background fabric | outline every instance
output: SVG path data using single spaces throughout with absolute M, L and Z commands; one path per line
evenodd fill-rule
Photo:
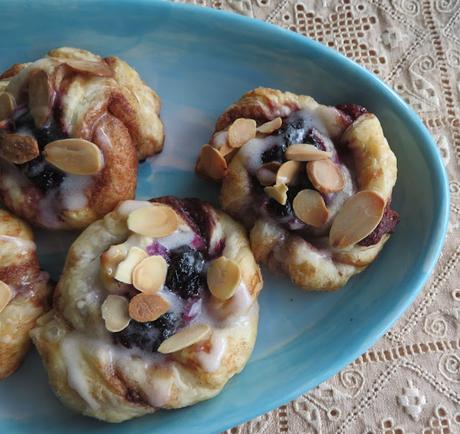
M 339 51 L 374 72 L 404 98 L 420 116 L 436 140 L 449 176 L 451 199 L 451 213 L 447 241 L 434 274 L 413 305 L 391 330 L 372 348 L 330 380 L 292 402 L 243 425 L 229 430 L 225 434 L 321 433 L 382 434 L 460 434 L 460 152 L 460 0 L 219 0 L 186 0 L 205 6 L 231 11 L 264 20 L 303 34 Z

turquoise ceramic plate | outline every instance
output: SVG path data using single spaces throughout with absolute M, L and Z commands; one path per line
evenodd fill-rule
M 218 114 L 244 92 L 256 86 L 270 86 L 311 95 L 325 103 L 353 102 L 365 105 L 380 118 L 386 135 L 398 158 L 398 180 L 394 195 L 394 206 L 401 214 L 401 224 L 375 263 L 341 290 L 331 294 L 305 293 L 291 286 L 285 279 L 265 273 L 266 284 L 261 297 L 260 333 L 254 354 L 243 373 L 231 381 L 220 396 L 208 402 L 175 412 L 163 412 L 115 426 L 75 415 L 60 405 L 48 388 L 46 377 L 36 354 L 31 353 L 23 367 L 0 386 L 0 433 L 136 433 L 201 434 L 217 432 L 254 417 L 294 398 L 328 378 L 371 346 L 407 308 L 429 276 L 438 257 L 446 229 L 448 205 L 448 190 L 443 165 L 432 139 L 416 115 L 389 89 L 374 76 L 335 52 L 296 34 L 252 20 L 219 12 L 180 5 L 147 1 L 75 2 L 76 1 L 1 1 L 0 52 L 0 70 L 13 63 L 35 59 L 51 48 L 63 45 L 79 46 L 105 55 L 118 55 L 133 65 L 147 82 L 157 90 L 163 101 L 162 115 L 166 125 L 167 140 L 164 152 L 158 157 L 143 164 L 140 169 L 138 196 L 143 198 L 166 194 L 199 196 L 216 202 L 217 190 L 196 178 L 192 170 L 200 145 L 206 143 Z M 41 233 L 39 247 L 44 265 L 56 275 L 64 259 L 67 236 Z

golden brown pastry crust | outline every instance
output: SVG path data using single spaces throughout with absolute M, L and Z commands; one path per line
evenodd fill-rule
M 86 181 L 79 192 L 80 200 L 72 202 L 64 198 L 70 194 L 60 188 L 56 197 L 47 199 L 49 194 L 39 189 L 14 166 L 0 160 L 0 197 L 7 207 L 33 224 L 50 228 L 69 229 L 82 228 L 113 209 L 119 201 L 134 197 L 137 175 L 137 162 L 162 150 L 164 138 L 162 122 L 159 117 L 160 101 L 159 96 L 142 81 L 136 71 L 125 62 L 115 57 L 103 58 L 84 50 L 64 47 L 50 51 L 47 56 L 31 64 L 14 65 L 0 76 L 0 92 L 5 91 L 11 94 L 19 105 L 27 105 L 28 88 L 33 77 L 39 70 L 48 73 L 49 84 L 55 102 L 54 107 L 58 107 L 54 112 L 64 132 L 70 137 L 81 138 L 95 143 L 102 151 L 105 163 L 103 170 Z M 95 73 L 90 73 L 78 68 L 78 62 L 86 62 L 95 68 Z
M 46 274 L 40 271 L 31 231 L 24 223 L 7 212 L 0 209 L 0 279 L 16 291 L 14 297 L 0 314 L 0 379 L 7 377 L 19 367 L 25 355 L 30 343 L 29 332 L 35 325 L 37 318 L 47 310 L 50 291 Z
M 55 294 L 54 310 L 42 317 L 32 333 L 32 338 L 48 371 L 51 384 L 59 398 L 68 406 L 84 414 L 111 422 L 118 422 L 153 412 L 159 408 L 171 409 L 190 405 L 218 394 L 228 380 L 243 369 L 252 351 L 257 333 L 258 313 L 257 296 L 262 286 L 262 277 L 252 254 L 243 228 L 226 215 L 208 208 L 215 225 L 213 231 L 218 239 L 223 232 L 226 238 L 223 255 L 239 263 L 243 282 L 249 294 L 248 304 L 242 314 L 233 318 L 229 313 L 234 301 L 219 302 L 215 300 L 210 304 L 211 308 L 226 320 L 214 325 L 212 335 L 206 340 L 174 353 L 166 355 L 137 352 L 138 357 L 131 357 L 132 352 L 111 342 L 100 313 L 101 304 L 107 293 L 98 279 L 100 255 L 110 246 L 125 241 L 128 235 L 126 216 L 120 207 L 100 220 L 96 221 L 85 230 L 70 248 L 64 269 Z M 207 369 L 200 358 L 204 353 L 212 351 L 225 341 L 223 356 L 215 369 Z
M 356 244 L 346 249 L 336 249 L 328 245 L 321 249 L 316 248 L 309 242 L 292 232 L 286 230 L 272 221 L 254 215 L 252 221 L 248 216 L 247 210 L 253 200 L 251 182 L 251 178 L 245 166 L 241 152 L 237 152 L 229 161 L 227 174 L 223 177 L 220 199 L 223 209 L 237 219 L 243 216 L 250 229 L 251 247 L 257 261 L 267 264 L 269 268 L 275 272 L 284 271 L 296 285 L 308 290 L 334 290 L 344 286 L 351 276 L 364 270 L 376 257 L 390 236 L 386 235 L 376 244 L 368 247 Z M 259 125 L 275 118 L 289 116 L 292 112 L 306 108 L 321 121 L 331 138 L 349 148 L 355 164 L 358 191 L 371 190 L 380 194 L 386 202 L 390 201 L 397 174 L 396 158 L 389 146 L 377 117 L 370 113 L 363 114 L 350 125 L 336 108 L 319 104 L 311 97 L 265 88 L 258 88 L 242 96 L 240 100 L 233 104 L 219 117 L 210 145 L 217 149 L 221 149 L 222 143 L 217 140 L 218 133 L 227 129 L 236 118 L 244 118 L 255 119 Z

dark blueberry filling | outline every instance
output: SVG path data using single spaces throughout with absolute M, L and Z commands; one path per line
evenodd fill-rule
M 57 187 L 61 184 L 65 176 L 65 174 L 47 163 L 41 155 L 36 158 L 28 162 L 18 166 L 24 175 L 32 181 L 38 188 L 44 192 Z M 66 138 L 67 136 L 55 120 L 51 119 L 45 127 L 39 129 L 35 127 L 34 122 L 29 113 L 25 113 L 14 120 L 14 130 L 21 135 L 21 130 L 25 130 L 36 138 L 40 151 L 42 151 L 46 144 L 53 141 Z
M 205 280 L 203 274 L 203 270 L 205 261 L 202 253 L 187 246 L 172 252 L 170 258 L 170 263 L 168 270 L 166 281 L 166 286 L 172 291 L 184 299 L 188 299 L 194 297 L 199 297 L 205 287 Z
M 262 153 L 261 159 L 263 164 L 274 161 L 282 162 L 285 161 L 284 155 L 287 149 L 290 145 L 303 143 L 312 144 L 319 149 L 325 151 L 326 147 L 322 136 L 318 130 L 314 128 L 306 128 L 306 122 L 303 118 L 299 118 L 285 122 L 276 134 L 282 137 L 282 143 L 276 145 Z
M 361 241 L 357 244 L 364 246 L 369 246 L 377 244 L 385 234 L 389 233 L 393 233 L 396 227 L 400 220 L 399 213 L 392 209 L 391 209 L 389 204 L 388 204 L 383 215 L 382 219 L 379 224 L 374 230 L 374 231 Z
M 350 117 L 352 122 L 353 121 L 355 120 L 363 114 L 367 113 L 368 111 L 366 108 L 360 105 L 354 104 L 341 104 L 336 106 L 336 108 L 340 110 Z
M 153 322 L 140 323 L 132 319 L 127 328 L 119 332 L 112 334 L 114 342 L 123 346 L 129 349 L 135 347 L 137 347 L 148 352 L 155 352 L 162 342 L 174 334 L 181 324 L 181 318 L 169 312 Z
M 273 161 L 282 162 L 284 159 L 285 147 L 276 145 L 262 153 L 261 160 L 262 158 L 262 163 L 268 163 Z
M 155 321 L 142 323 L 132 320 L 127 328 L 120 332 L 113 333 L 114 342 L 128 348 L 136 347 L 149 352 L 155 352 L 161 343 L 175 333 L 177 329 L 191 321 L 198 313 L 201 307 L 200 301 L 207 287 L 203 272 L 205 260 L 202 253 L 187 246 L 170 252 L 168 271 L 165 286 L 186 301 L 181 315 L 168 312 Z
M 48 164 L 41 155 L 40 156 L 28 162 L 21 165 L 18 165 L 25 176 L 29 178 L 35 185 L 37 187 L 44 192 L 57 187 L 61 184 L 64 179 L 65 175 L 64 173 Z

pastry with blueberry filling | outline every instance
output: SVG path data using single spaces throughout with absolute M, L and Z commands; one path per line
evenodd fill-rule
M 7 377 L 19 367 L 30 345 L 29 331 L 34 327 L 37 320 L 49 307 L 49 296 L 51 292 L 47 274 L 40 271 L 33 235 L 29 227 L 23 222 L 4 210 L 0 209 L 0 379 Z
M 378 255 L 399 221 L 399 214 L 391 208 L 392 191 L 397 178 L 397 163 L 377 117 L 362 106 L 347 104 L 334 107 L 319 104 L 313 98 L 266 88 L 259 88 L 247 93 L 220 116 L 210 142 L 202 147 L 196 166 L 198 174 L 222 183 L 220 198 L 223 209 L 249 229 L 251 247 L 257 261 L 266 264 L 271 270 L 285 272 L 297 286 L 310 290 L 335 290 L 345 285 L 351 276 L 364 270 Z
M 138 161 L 161 151 L 163 144 L 163 126 L 159 117 L 160 103 L 158 95 L 144 83 L 134 69 L 117 57 L 104 58 L 84 50 L 64 47 L 50 51 L 46 56 L 32 63 L 15 65 L 0 75 L 0 199 L 11 211 L 38 226 L 54 229 L 80 229 L 113 210 L 119 201 L 133 198 L 135 193 Z
M 164 197 L 150 201 L 125 201 L 102 219 L 89 226 L 70 248 L 63 273 L 57 286 L 53 310 L 41 318 L 31 335 L 48 372 L 51 385 L 60 399 L 70 407 L 84 414 L 111 422 L 118 422 L 153 412 L 157 409 L 171 409 L 187 406 L 217 395 L 230 378 L 241 371 L 250 357 L 256 339 L 258 319 L 258 294 L 262 286 L 262 276 L 251 251 L 244 229 L 227 215 L 196 199 L 177 199 L 173 197 Z

